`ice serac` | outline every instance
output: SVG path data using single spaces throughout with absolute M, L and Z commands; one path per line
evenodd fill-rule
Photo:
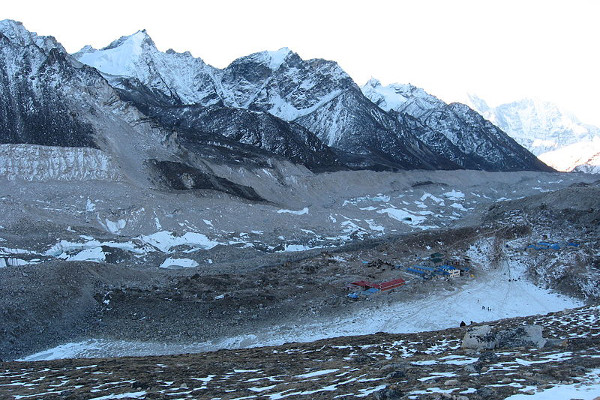
M 563 171 L 579 170 L 592 172 L 596 170 L 594 162 L 596 156 L 600 151 L 597 144 L 600 139 L 600 128 L 587 124 L 582 123 L 577 117 L 552 103 L 538 100 L 526 99 L 500 105 L 496 107 L 489 106 L 486 101 L 472 94 L 468 99 L 472 107 L 511 136 L 520 144 L 528 149 L 546 163 L 558 170 Z
M 443 155 L 463 168 L 497 171 L 528 170 L 552 170 L 516 142 L 500 129 L 485 119 L 479 114 L 464 104 L 458 103 L 447 104 L 421 89 L 411 85 L 394 84 L 383 87 L 378 80 L 372 79 L 362 89 L 363 93 L 379 107 L 393 115 L 400 121 L 404 121 L 413 127 L 419 138 L 439 154 Z

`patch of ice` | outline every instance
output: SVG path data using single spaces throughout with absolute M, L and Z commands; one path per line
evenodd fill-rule
M 260 387 L 249 387 L 248 390 L 255 392 L 260 392 L 272 389 L 276 387 L 276 385 L 270 385 L 272 386 Z
M 419 361 L 411 362 L 411 364 L 416 365 L 422 366 L 427 365 L 434 365 L 438 363 L 438 361 L 436 360 L 423 360 Z
M 368 219 L 364 221 L 367 222 L 369 226 L 369 230 L 370 229 L 374 231 L 383 232 L 385 231 L 385 227 L 377 224 L 375 222 L 373 219 Z
M 458 203 L 452 203 L 450 206 L 458 210 L 463 211 L 468 211 L 462 204 Z
M 0 258 L 0 268 L 3 268 L 9 266 L 20 266 L 25 265 L 32 264 L 32 262 L 17 258 L 8 257 L 6 258 Z
M 105 262 L 105 254 L 101 247 L 93 247 L 81 251 L 75 255 L 67 257 L 67 261 L 84 261 L 101 262 Z
M 404 209 L 386 208 L 376 212 L 382 214 L 387 214 L 391 218 L 410 225 L 416 225 L 421 223 L 425 221 L 426 217 L 415 214 L 417 213 L 410 212 Z
M 96 207 L 94 203 L 88 198 L 86 204 L 86 212 L 91 212 L 95 211 Z
M 145 398 L 145 397 L 147 393 L 146 391 L 140 391 L 136 392 L 132 392 L 117 394 L 112 394 L 104 396 L 98 397 L 90 398 L 90 400 L 109 400 L 118 399 Z
M 324 370 L 320 370 L 296 376 L 298 378 L 303 378 L 301 379 L 308 378 L 329 374 L 339 371 L 339 369 L 328 369 Z
M 286 213 L 297 215 L 302 215 L 310 213 L 308 207 L 306 207 L 301 210 L 291 210 L 283 209 L 277 210 L 277 214 Z
M 456 201 L 462 199 L 464 199 L 465 196 L 463 192 L 457 191 L 453 189 L 452 191 L 444 193 L 444 196 L 449 199 L 452 200 Z
M 322 246 L 315 246 L 299 245 L 295 244 L 287 245 L 286 243 L 284 252 L 296 252 L 322 248 Z
M 118 234 L 121 230 L 125 228 L 127 221 L 123 219 L 117 220 L 119 221 L 114 222 L 108 219 L 105 219 L 105 225 L 108 231 L 114 234 Z
M 195 268 L 200 264 L 194 260 L 183 258 L 167 258 L 160 266 L 160 268 L 172 269 L 177 268 Z
M 444 205 L 444 200 L 437 197 L 429 193 L 425 193 L 420 199 L 423 203 L 426 199 L 430 199 L 440 205 Z
M 565 384 L 559 384 L 554 386 L 554 387 L 530 394 L 516 394 L 506 398 L 506 400 L 543 400 L 566 399 L 572 399 L 591 400 L 596 398 L 600 392 L 600 369 L 594 369 L 584 377 L 581 383 Z
M 384 389 L 387 386 L 385 385 L 380 385 L 370 388 L 366 388 L 360 389 L 358 390 L 362 393 L 356 395 L 356 397 L 365 397 L 371 395 L 371 394 Z
M 38 254 L 29 250 L 28 250 L 16 248 L 0 247 L 0 254 L 8 255 L 17 254 Z
M 138 238 L 143 242 L 149 244 L 161 251 L 165 253 L 170 252 L 173 247 L 184 245 L 195 248 L 198 248 L 207 250 L 212 248 L 219 244 L 218 242 L 210 240 L 206 235 L 194 232 L 188 232 L 181 236 L 175 236 L 171 231 L 160 231 L 150 235 L 143 235 Z

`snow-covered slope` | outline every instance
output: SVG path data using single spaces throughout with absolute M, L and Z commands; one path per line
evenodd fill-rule
M 593 164 L 587 164 L 599 151 L 597 145 L 600 135 L 600 128 L 582 123 L 572 114 L 561 109 L 553 103 L 529 99 L 525 99 L 492 107 L 487 104 L 484 100 L 475 96 L 469 96 L 470 105 L 486 118 L 502 129 L 547 164 L 561 171 L 584 170 L 590 172 L 594 170 Z
M 417 130 L 419 125 L 422 127 L 417 137 L 437 152 L 464 168 L 491 170 L 515 170 L 533 168 L 545 169 L 544 165 L 507 135 L 466 105 L 458 103 L 447 104 L 421 89 L 411 85 L 394 84 L 383 87 L 377 79 L 371 79 L 362 89 L 363 93 L 373 102 L 383 109 L 396 116 L 399 121 L 412 120 L 413 130 Z

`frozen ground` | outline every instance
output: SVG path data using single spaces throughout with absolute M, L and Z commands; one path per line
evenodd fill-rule
M 266 176 L 254 177 L 257 191 L 271 202 L 251 203 L 213 192 L 165 192 L 136 187 L 124 181 L 81 181 L 77 182 L 6 180 L 0 186 L 0 269 L 5 332 L 0 341 L 1 358 L 50 359 L 60 357 L 91 357 L 182 353 L 257 346 L 379 332 L 410 333 L 458 326 L 461 321 L 485 321 L 550 312 L 583 304 L 534 285 L 525 277 L 529 257 L 507 248 L 505 261 L 491 269 L 491 243 L 478 241 L 477 228 L 490 207 L 496 207 L 508 200 L 543 194 L 578 183 L 594 181 L 595 177 L 582 174 L 492 173 L 473 171 L 413 171 L 396 173 L 360 171 L 311 175 L 295 174 L 269 182 Z M 477 271 L 474 278 L 464 277 L 455 283 L 419 284 L 417 278 L 402 275 L 410 282 L 394 293 L 353 304 L 345 295 L 344 286 L 358 279 L 393 280 L 398 270 L 367 266 L 380 258 L 392 264 L 410 265 L 438 249 L 462 257 L 468 254 Z M 470 233 L 450 248 L 445 245 L 463 228 Z M 371 251 L 375 243 L 389 243 Z
M 510 257 L 497 268 L 485 268 L 489 263 L 489 241 L 482 241 L 471 247 L 469 254 L 477 267 L 477 276 L 458 278 L 468 281 L 463 285 L 449 290 L 441 288 L 425 297 L 408 302 L 394 301 L 392 297 L 386 299 L 387 294 L 381 294 L 378 299 L 364 302 L 363 307 L 348 314 L 322 317 L 318 315 L 302 321 L 292 321 L 288 324 L 259 329 L 250 334 L 221 338 L 212 341 L 188 344 L 94 339 L 62 345 L 22 358 L 26 361 L 45 360 L 64 358 L 109 357 L 191 353 L 217 350 L 223 348 L 239 348 L 278 345 L 290 342 L 308 342 L 332 337 L 373 334 L 377 332 L 400 333 L 412 333 L 458 327 L 462 321 L 467 323 L 492 321 L 501 319 L 548 313 L 583 306 L 583 302 L 536 286 L 527 279 L 525 265 L 517 258 L 518 251 L 509 253 Z M 420 278 L 416 278 L 398 291 L 413 291 L 412 285 L 419 285 Z
M 122 262 L 145 267 L 167 266 L 171 268 L 244 260 L 266 254 L 291 253 L 313 249 L 329 249 L 367 239 L 465 224 L 492 203 L 550 191 L 578 182 L 592 182 L 596 177 L 582 174 L 506 173 L 492 173 L 473 171 L 416 171 L 397 173 L 359 171 L 312 175 L 292 175 L 285 186 L 264 176 L 261 182 L 264 197 L 273 202 L 268 204 L 242 202 L 213 192 L 196 193 L 182 192 L 168 193 L 133 187 L 121 181 L 78 182 L 5 180 L 0 185 L 0 212 L 4 216 L 0 228 L 0 266 L 43 262 L 52 259 L 116 263 Z M 171 259 L 190 259 L 184 262 L 172 263 Z
M 541 348 L 526 346 L 509 346 L 488 350 L 463 349 L 460 341 L 468 328 L 456 328 L 439 331 L 399 335 L 381 333 L 367 336 L 337 338 L 304 344 L 292 343 L 283 346 L 241 350 L 230 350 L 193 355 L 111 359 L 87 359 L 29 363 L 17 362 L 0 364 L 0 395 L 12 398 L 33 398 L 83 395 L 98 399 L 139 398 L 165 398 L 182 399 L 205 398 L 221 399 L 344 398 L 365 398 L 434 399 L 436 395 L 479 400 L 567 398 L 593 400 L 596 396 L 599 385 L 600 357 L 598 322 L 600 310 L 595 306 L 542 316 L 503 320 L 490 324 L 494 332 L 509 331 L 530 324 L 540 325 L 551 343 Z

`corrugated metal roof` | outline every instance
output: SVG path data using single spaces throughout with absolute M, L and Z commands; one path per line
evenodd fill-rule
M 400 286 L 405 284 L 405 280 L 400 278 L 401 279 L 397 279 L 390 281 L 384 282 L 378 285 L 381 290 L 389 290 Z

